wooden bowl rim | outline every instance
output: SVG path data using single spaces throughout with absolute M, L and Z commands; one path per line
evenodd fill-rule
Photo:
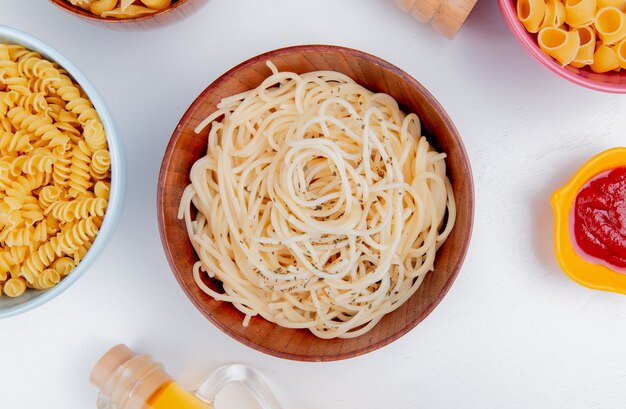
M 117 19 L 118 18 L 103 17 L 89 12 L 81 8 L 70 3 L 66 0 L 49 0 L 54 4 L 66 11 L 74 15 L 91 20 L 101 22 L 117 24 L 122 24 L 130 22 L 135 22 L 149 20 L 155 17 L 163 15 L 175 9 L 186 2 L 188 0 L 178 0 L 165 9 L 157 11 L 158 12 L 136 16 L 131 18 Z
M 336 361 L 355 357 L 376 350 L 393 342 L 412 330 L 432 312 L 445 296 L 456 279 L 467 254 L 473 230 L 475 197 L 473 177 L 468 155 L 459 133 L 444 109 L 426 88 L 411 76 L 396 66 L 380 58 L 365 52 L 341 46 L 313 44 L 293 46 L 272 50 L 250 58 L 224 73 L 203 90 L 186 111 L 177 125 L 167 146 L 162 163 L 158 180 L 157 197 L 157 214 L 160 238 L 172 273 L 187 297 L 202 314 L 206 318 L 224 333 L 239 342 L 253 349 L 275 357 L 297 361 L 316 362 Z M 274 57 L 289 54 L 312 50 L 322 52 L 338 52 L 359 59 L 363 59 L 397 75 L 425 96 L 448 128 L 462 159 L 462 168 L 467 176 L 464 182 L 467 186 L 468 195 L 467 200 L 468 215 L 467 228 L 462 246 L 458 250 L 458 257 L 444 286 L 430 304 L 414 319 L 407 323 L 405 327 L 393 333 L 376 343 L 332 355 L 304 355 L 267 348 L 251 341 L 230 330 L 205 309 L 202 303 L 189 292 L 177 268 L 166 236 L 164 197 L 163 187 L 167 177 L 175 144 L 182 134 L 183 125 L 189 121 L 197 107 L 202 104 L 206 97 L 226 81 L 237 74 L 243 69 L 256 64 L 260 61 L 270 60 Z

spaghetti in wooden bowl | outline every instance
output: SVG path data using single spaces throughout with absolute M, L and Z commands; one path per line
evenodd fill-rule
M 395 340 L 413 328 L 431 312 L 448 291 L 458 273 L 468 248 L 473 223 L 473 184 L 469 161 L 459 134 L 443 109 L 424 87 L 398 68 L 374 56 L 355 50 L 335 46 L 311 45 L 280 49 L 252 58 L 226 73 L 207 88 L 188 109 L 176 129 L 167 148 L 161 169 L 158 198 L 158 215 L 161 237 L 168 260 L 176 278 L 188 297 L 207 318 L 225 333 L 245 344 L 263 352 L 283 358 L 306 361 L 328 361 L 349 358 L 377 349 Z M 427 274 L 418 289 L 398 308 L 388 313 L 365 334 L 349 338 L 322 339 L 306 329 L 285 328 L 257 316 L 253 317 L 247 326 L 241 325 L 247 316 L 228 302 L 217 301 L 200 288 L 192 272 L 199 259 L 189 238 L 185 222 L 178 217 L 181 198 L 190 181 L 190 172 L 193 164 L 207 154 L 207 132 L 197 134 L 193 131 L 211 114 L 216 111 L 218 103 L 223 99 L 257 87 L 273 73 L 267 65 L 268 60 L 272 62 L 278 71 L 302 74 L 318 71 L 334 71 L 345 75 L 372 92 L 386 93 L 394 98 L 405 113 L 416 113 L 420 119 L 422 133 L 435 150 L 446 154 L 447 171 L 456 204 L 456 222 L 448 238 L 437 251 L 433 270 Z M 218 293 L 223 291 L 222 283 L 205 274 L 201 284 Z

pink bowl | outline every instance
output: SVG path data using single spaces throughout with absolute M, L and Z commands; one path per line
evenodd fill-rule
M 595 73 L 586 67 L 580 69 L 569 66 L 562 67 L 561 65 L 542 51 L 537 44 L 536 35 L 528 33 L 519 20 L 516 13 L 516 0 L 499 0 L 499 5 L 505 21 L 515 36 L 528 52 L 549 69 L 560 76 L 574 83 L 591 89 L 613 93 L 626 93 L 626 71 L 618 72 L 612 72 L 601 74 Z

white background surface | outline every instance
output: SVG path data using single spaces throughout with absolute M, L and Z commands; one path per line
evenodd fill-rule
M 144 32 L 118 32 L 86 23 L 41 0 L 0 0 L 0 22 L 42 38 L 73 61 L 100 91 L 121 131 L 129 166 L 129 187 L 124 213 L 115 235 L 91 269 L 63 295 L 35 310 L 0 322 L 0 409 L 82 409 L 95 407 L 96 390 L 87 383 L 90 368 L 102 352 L 119 341 L 155 356 L 185 387 L 194 387 L 206 373 L 220 365 L 236 361 L 262 370 L 287 409 L 436 408 L 623 408 L 626 397 L 626 297 L 594 291 L 576 285 L 560 272 L 552 253 L 552 220 L 548 194 L 564 183 L 581 164 L 600 151 L 626 143 L 626 98 L 587 90 L 560 79 L 527 56 L 504 25 L 495 0 L 481 0 L 455 41 L 447 41 L 395 7 L 392 0 L 213 0 L 189 19 L 167 28 Z M 474 235 L 465 265 L 448 295 L 427 319 L 407 335 L 387 347 L 361 357 L 333 363 L 298 363 L 267 356 L 233 341 L 205 320 L 186 298 L 169 270 L 159 239 L 156 218 L 156 182 L 162 155 L 175 125 L 194 98 L 220 74 L 248 58 L 274 48 L 305 43 L 329 43 L 357 48 L 378 55 L 410 73 L 437 97 L 460 130 L 472 162 L 476 186 L 476 214 Z

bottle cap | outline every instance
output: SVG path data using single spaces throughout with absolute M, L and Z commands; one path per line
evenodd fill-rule
M 90 381 L 100 389 L 99 400 L 108 403 L 103 407 L 119 409 L 144 409 L 149 399 L 161 388 L 172 380 L 159 363 L 153 361 L 149 355 L 136 354 L 124 345 L 117 345 L 105 353 L 98 361 L 91 372 Z
M 90 377 L 90 382 L 99 389 L 102 389 L 113 374 L 117 369 L 129 360 L 135 355 L 126 345 L 119 344 L 106 352 L 97 362 L 93 368 Z

